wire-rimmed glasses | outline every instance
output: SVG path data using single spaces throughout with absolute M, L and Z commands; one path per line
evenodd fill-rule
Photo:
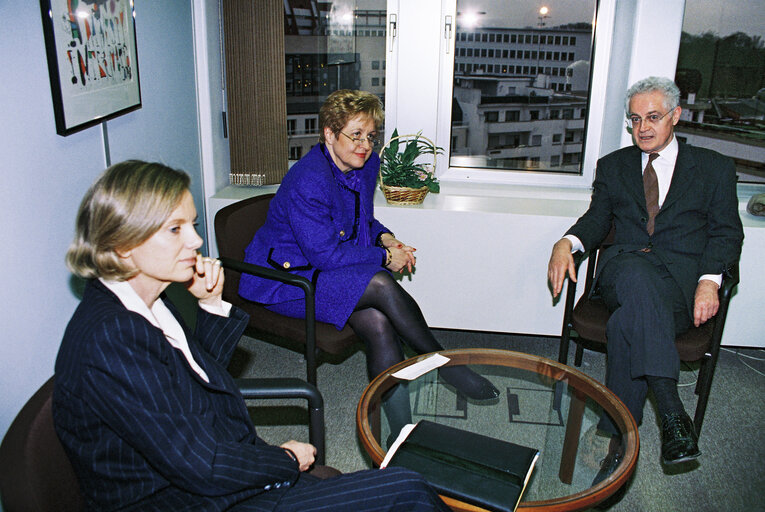
M 369 134 L 365 137 L 357 137 L 351 136 L 341 131 L 339 132 L 350 140 L 356 145 L 361 146 L 365 142 L 369 143 L 370 147 L 372 148 L 376 147 L 380 140 L 374 134 Z

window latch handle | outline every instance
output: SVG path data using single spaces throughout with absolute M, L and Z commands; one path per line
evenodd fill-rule
M 389 14 L 389 29 L 390 39 L 389 52 L 393 52 L 393 45 L 394 39 L 397 34 L 397 14 Z
M 444 37 L 446 41 L 446 54 L 450 54 L 450 41 L 452 32 L 452 28 L 453 24 L 451 15 L 445 16 L 444 33 Z

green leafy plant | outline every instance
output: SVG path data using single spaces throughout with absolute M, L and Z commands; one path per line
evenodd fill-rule
M 390 143 L 384 148 L 381 157 L 381 164 L 380 171 L 383 183 L 388 186 L 415 188 L 415 189 L 427 186 L 430 192 L 439 193 L 440 187 L 431 164 L 414 162 L 421 155 L 434 155 L 443 153 L 443 148 L 436 146 L 419 132 L 411 138 L 403 142 L 399 140 L 397 129 L 393 132 Z

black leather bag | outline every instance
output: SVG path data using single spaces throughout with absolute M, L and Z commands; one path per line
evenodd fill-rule
M 496 512 L 508 512 L 516 509 L 539 454 L 538 450 L 455 428 L 422 419 L 392 456 L 388 466 L 402 466 L 419 472 L 440 494 Z

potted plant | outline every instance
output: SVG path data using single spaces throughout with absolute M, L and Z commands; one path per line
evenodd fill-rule
M 428 191 L 438 193 L 440 189 L 439 182 L 435 175 L 435 164 L 436 154 L 443 154 L 443 148 L 435 146 L 433 142 L 419 132 L 414 135 L 399 135 L 396 128 L 391 138 L 381 151 L 381 163 L 380 168 L 381 188 L 388 202 L 394 204 L 421 204 Z M 433 163 L 416 162 L 421 155 L 433 155 Z

